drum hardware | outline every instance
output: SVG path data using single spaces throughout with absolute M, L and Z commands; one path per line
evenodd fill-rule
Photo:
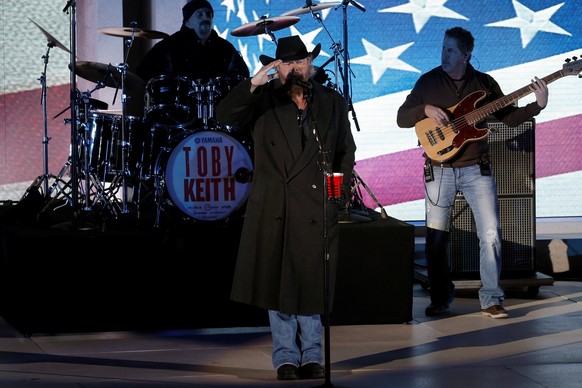
M 273 17 L 261 16 L 258 20 L 245 24 L 236 28 L 231 31 L 231 35 L 236 37 L 260 35 L 261 34 L 268 34 L 276 45 L 277 41 L 273 32 L 291 26 L 298 22 L 300 18 L 296 16 L 283 16 Z
M 47 50 L 43 58 L 43 71 L 38 79 L 41 84 L 41 100 L 43 116 L 43 136 L 42 140 L 43 148 L 43 174 L 35 179 L 31 187 L 35 187 L 40 188 L 42 185 L 42 191 L 44 199 L 49 199 L 52 193 L 53 184 L 49 188 L 49 182 L 53 180 L 54 184 L 59 183 L 61 178 L 53 175 L 49 173 L 48 146 L 51 139 L 48 135 L 47 106 L 47 92 L 46 75 L 50 54 L 50 50 L 54 47 L 58 47 L 66 52 L 71 53 L 68 49 L 43 28 L 32 19 L 28 18 L 31 22 L 37 26 L 45 36 L 47 40 Z
M 119 28 L 115 27 L 99 28 L 97 31 L 104 34 L 112 36 L 121 37 L 130 37 L 150 39 L 161 39 L 165 38 L 169 36 L 168 34 L 163 32 L 151 30 L 146 30 L 139 28 L 133 26 L 133 23 L 131 27 L 121 27 Z
M 126 69 L 124 64 L 118 64 L 115 66 L 110 63 L 106 64 L 86 61 L 76 61 L 74 68 L 80 77 L 92 82 L 97 83 L 102 82 L 105 86 L 119 89 L 121 86 L 123 75 L 121 71 L 123 69 L 125 73 L 126 91 L 133 92 L 141 92 L 146 85 L 142 78 Z M 72 64 L 69 64 L 69 69 L 73 68 Z M 118 71 L 122 75 L 116 74 Z
M 191 80 L 183 76 L 171 77 L 164 75 L 153 78 L 149 80 L 146 86 L 146 99 L 145 116 L 151 121 L 158 124 L 173 127 L 183 127 L 191 123 L 196 119 L 190 102 L 192 94 L 192 84 Z M 198 117 L 200 119 L 200 112 Z
M 121 150 L 121 166 L 120 177 L 122 194 L 121 213 L 129 213 L 128 205 L 128 180 L 130 175 L 128 165 L 129 159 L 128 155 L 130 148 L 129 139 L 126 126 L 127 98 L 128 92 L 142 92 L 146 86 L 144 81 L 138 76 L 128 70 L 127 60 L 136 37 L 149 38 L 162 38 L 168 35 L 160 32 L 144 30 L 137 27 L 137 22 L 132 21 L 129 28 L 107 28 L 99 29 L 98 31 L 107 35 L 128 38 L 124 40 L 124 48 L 123 63 L 119 63 L 114 67 L 120 76 L 114 76 L 111 71 L 111 64 L 105 66 L 93 63 L 86 63 L 81 66 L 81 72 L 85 71 L 85 77 L 89 77 L 102 76 L 105 72 L 105 78 L 106 86 L 116 87 L 115 96 L 120 88 L 121 90 L 121 103 L 122 107 L 121 122 L 120 146 Z
M 318 11 L 323 10 L 337 6 L 341 4 L 341 2 L 314 4 L 310 1 L 306 1 L 306 6 L 285 12 L 281 16 L 296 16 L 304 14 L 311 13 Z

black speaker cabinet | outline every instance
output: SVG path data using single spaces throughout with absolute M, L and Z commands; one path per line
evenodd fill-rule
M 535 178 L 535 150 L 534 121 L 528 121 L 516 127 L 510 127 L 496 120 L 491 120 L 487 122 L 490 132 L 488 139 L 490 147 L 491 157 L 491 162 L 493 173 L 496 179 L 498 196 L 528 196 L 534 194 Z
M 535 164 L 534 121 L 529 121 L 517 127 L 509 127 L 498 121 L 489 121 L 490 130 L 489 139 L 491 150 L 491 164 L 497 185 L 502 233 L 502 277 L 511 277 L 534 274 L 535 270 Z M 479 278 L 479 246 L 473 214 L 463 195 L 459 192 L 454 204 L 451 229 L 451 236 L 448 248 L 449 263 L 454 278 Z

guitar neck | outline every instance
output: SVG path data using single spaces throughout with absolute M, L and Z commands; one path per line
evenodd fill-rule
M 482 121 L 495 112 L 503 108 L 512 104 L 516 101 L 532 93 L 533 92 L 531 85 L 527 85 L 505 96 L 487 104 L 465 115 L 467 120 L 471 124 L 475 124 Z M 548 84 L 565 76 L 564 72 L 561 70 L 553 73 L 543 78 L 544 81 Z

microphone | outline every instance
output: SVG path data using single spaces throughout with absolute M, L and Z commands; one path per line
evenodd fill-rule
M 313 6 L 311 5 L 313 5 L 311 0 L 306 0 L 306 4 L 305 8 L 309 8 Z
M 311 95 L 312 89 L 312 85 L 310 82 L 306 81 L 297 74 L 293 72 L 292 72 L 288 74 L 286 82 L 287 83 L 288 81 L 289 85 L 295 85 L 300 87 L 303 89 L 303 93 L 305 98 L 309 98 Z

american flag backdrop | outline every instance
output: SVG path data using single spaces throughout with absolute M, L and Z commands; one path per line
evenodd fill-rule
M 401 129 L 396 126 L 396 112 L 420 74 L 439 65 L 443 34 L 448 27 L 461 26 L 471 31 L 476 39 L 472 63 L 478 69 L 494 76 L 507 94 L 527 85 L 534 76 L 543 77 L 562 69 L 566 59 L 582 56 L 581 18 L 576 1 L 542 0 L 510 0 L 488 1 L 464 0 L 396 0 L 349 2 L 325 1 L 308 3 L 320 5 L 333 4 L 330 8 L 323 8 L 315 14 L 300 14 L 300 21 L 288 28 L 274 32 L 275 37 L 299 34 L 311 50 L 316 43 L 322 43 L 322 51 L 315 64 L 324 65 L 332 86 L 336 85 L 353 102 L 352 125 L 358 145 L 356 170 L 363 182 L 389 214 L 401 219 L 424 220 L 422 159 L 414 129 Z M 582 197 L 577 188 L 582 177 L 580 155 L 582 151 L 582 135 L 579 130 L 582 123 L 582 105 L 578 97 L 581 80 L 576 76 L 568 76 L 550 84 L 550 101 L 547 108 L 536 118 L 536 208 L 538 217 L 582 216 Z M 219 32 L 238 46 L 253 70 L 257 70 L 259 53 L 274 54 L 275 46 L 267 35 L 234 38 L 228 31 L 264 16 L 279 16 L 306 6 L 304 1 L 234 1 L 224 0 L 215 20 Z M 375 209 L 378 203 L 362 189 L 366 205 Z M 338 47 L 348 50 L 339 54 L 339 62 L 332 58 Z M 521 105 L 534 100 L 533 94 L 517 102 Z M 350 81 L 347 93 L 343 90 L 346 78 Z
M 274 56 L 276 46 L 273 39 L 299 34 L 310 50 L 319 42 L 323 49 L 314 64 L 326 71 L 328 87 L 337 87 L 353 103 L 351 113 L 352 127 L 358 147 L 355 168 L 363 183 L 374 196 L 363 190 L 365 204 L 373 209 L 383 205 L 389 215 L 404 220 L 424 220 L 422 160 L 414 128 L 403 129 L 396 126 L 396 112 L 420 75 L 439 65 L 443 34 L 449 27 L 460 26 L 471 31 L 476 39 L 471 62 L 477 69 L 495 76 L 506 95 L 528 84 L 534 76 L 543 77 L 562 69 L 568 59 L 582 57 L 582 19 L 579 0 L 408 0 L 316 1 L 262 0 L 211 0 L 215 10 L 215 30 L 239 49 L 253 73 L 259 68 L 259 54 Z M 536 119 L 536 217 L 582 216 L 582 195 L 578 189 L 582 175 L 582 136 L 579 130 L 582 123 L 582 105 L 579 92 L 582 81 L 576 76 L 566 76 L 550 84 L 549 104 Z M 314 13 L 301 13 L 297 23 L 269 34 L 234 36 L 230 33 L 238 27 L 258 20 L 262 17 L 277 17 L 300 9 L 308 3 L 324 6 Z M 186 1 L 165 1 L 173 7 L 180 8 Z M 521 105 L 534 100 L 533 94 L 517 101 Z

